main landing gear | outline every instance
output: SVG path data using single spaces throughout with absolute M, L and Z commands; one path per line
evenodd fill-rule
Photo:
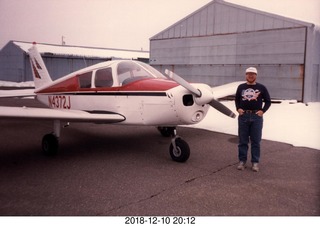
M 53 124 L 54 132 L 45 135 L 42 140 L 42 150 L 45 155 L 50 156 L 56 155 L 58 151 L 59 145 L 60 129 L 61 131 L 60 124 L 61 124 L 59 120 L 54 120 Z
M 177 162 L 186 162 L 189 158 L 190 154 L 190 150 L 189 146 L 186 141 L 185 141 L 180 137 L 177 135 L 175 127 L 158 127 L 158 129 L 163 136 L 168 137 L 172 137 L 171 143 L 169 148 L 169 152 L 172 159 L 173 160 Z M 59 140 L 61 128 L 61 124 L 60 120 L 54 120 L 53 125 L 53 132 L 44 136 L 42 140 L 42 150 L 45 155 L 50 156 L 56 155 L 58 151 L 59 145 Z M 68 126 L 69 124 L 65 125 Z
M 186 162 L 189 158 L 190 154 L 190 150 L 189 146 L 186 141 L 185 141 L 180 137 L 177 135 L 175 127 L 158 127 L 158 129 L 163 136 L 167 137 L 171 136 L 172 138 L 171 143 L 169 148 L 169 152 L 172 159 L 173 160 L 177 162 Z

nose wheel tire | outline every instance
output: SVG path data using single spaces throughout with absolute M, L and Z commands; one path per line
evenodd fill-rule
M 53 134 L 48 134 L 44 136 L 42 140 L 42 150 L 45 155 L 50 156 L 56 155 L 58 151 L 59 143 L 58 138 Z
M 170 155 L 172 159 L 173 160 L 177 162 L 186 162 L 189 158 L 190 154 L 190 150 L 189 145 L 185 141 L 178 137 L 179 138 L 174 139 L 170 145 L 169 150 Z

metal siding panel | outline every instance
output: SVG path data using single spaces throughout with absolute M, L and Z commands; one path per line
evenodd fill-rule
M 284 27 L 295 27 L 295 26 L 292 22 L 286 21 L 284 21 Z
M 275 30 L 259 32 L 239 34 L 237 40 L 237 64 L 245 64 L 249 63 L 260 64 L 304 64 L 305 39 L 304 35 L 301 35 L 304 29 L 302 28 L 300 29 Z
M 274 17 L 274 22 L 273 26 L 274 24 L 273 28 L 276 29 L 283 28 L 284 26 L 284 21 L 280 19 L 275 19 Z
M 31 68 L 30 59 L 29 61 L 29 56 L 27 55 L 25 55 L 25 81 L 31 81 L 33 80 L 33 76 Z
M 168 32 L 170 33 L 168 35 L 170 36 L 167 38 L 174 38 L 174 27 L 170 28 Z
M 187 20 L 187 37 L 191 37 L 193 34 L 193 18 L 191 17 L 190 16 Z
M 242 32 L 246 31 L 246 22 L 247 24 L 246 16 L 246 12 L 242 10 L 239 10 L 238 13 L 238 17 L 237 28 L 236 32 Z
M 1 49 L 0 54 L 0 80 L 11 81 L 16 82 L 20 82 L 24 81 L 25 77 L 25 72 L 24 74 L 25 68 L 24 58 L 25 56 L 24 51 L 23 51 L 11 42 L 9 42 L 6 46 Z
M 264 16 L 259 14 L 255 14 L 254 26 L 254 30 L 258 31 L 259 30 L 263 30 L 264 26 Z
M 177 24 L 174 28 L 174 37 L 177 38 L 181 37 L 181 24 Z
M 165 68 L 174 69 L 175 73 L 181 76 L 189 82 L 194 82 L 205 83 L 211 86 L 215 86 L 224 84 L 235 81 L 240 81 L 245 79 L 245 69 L 253 64 L 243 65 L 204 65 L 202 64 L 176 65 L 166 64 L 168 65 L 154 66 L 164 73 Z M 297 65 L 257 65 L 258 73 L 258 77 L 257 81 L 263 84 L 267 87 L 272 98 L 277 99 L 291 99 L 302 100 L 302 77 L 294 78 L 298 76 L 287 76 L 293 74 L 300 74 L 301 66 Z
M 222 15 L 221 9 L 221 5 L 216 5 L 216 7 L 214 9 L 215 20 L 214 23 L 214 34 L 220 34 L 221 32 L 221 28 L 223 25 L 223 20 L 221 15 Z
M 228 11 L 229 15 L 229 32 L 236 32 L 238 28 L 238 10 L 234 8 L 230 8 L 229 13 Z
M 187 29 L 186 33 L 188 37 L 203 35 L 224 34 L 238 32 L 256 31 L 270 29 L 291 28 L 295 27 L 310 26 L 306 23 L 275 15 L 244 7 L 239 7 L 218 1 L 214 1 L 204 8 L 191 14 L 179 22 L 181 23 L 186 21 L 187 25 Z M 162 36 L 162 33 L 167 33 L 171 28 L 169 27 L 156 36 L 160 38 L 161 36 L 165 39 L 167 35 Z
M 181 22 L 181 37 L 186 37 L 187 35 L 187 21 L 185 20 Z
M 264 19 L 264 24 L 263 28 L 266 30 L 269 29 L 273 29 L 273 18 L 271 17 L 265 16 Z
M 200 25 L 199 23 L 200 31 L 200 36 L 208 35 L 207 34 L 207 21 L 208 17 L 207 19 L 208 11 L 207 13 L 208 9 L 206 8 L 204 8 L 200 13 Z
M 167 31 L 163 33 L 163 39 L 165 39 L 169 38 L 169 31 L 167 29 Z
M 151 58 L 152 64 L 164 64 L 170 62 L 173 64 L 183 63 L 192 64 L 234 64 L 236 60 L 236 35 L 226 35 L 222 36 L 214 36 L 193 38 L 179 39 L 153 41 L 151 47 L 152 49 L 151 54 Z
M 69 73 L 69 68 L 67 62 L 66 64 L 66 59 L 56 58 L 48 57 L 44 56 L 43 59 L 45 64 L 52 79 L 55 80 Z
M 305 28 L 298 28 L 294 29 L 286 29 L 276 30 L 260 31 L 243 34 L 237 34 L 240 35 L 244 35 L 244 38 L 238 38 L 238 42 L 239 44 L 244 43 L 264 43 L 285 42 L 305 41 Z
M 176 73 L 181 76 L 189 82 L 201 83 L 205 83 L 211 86 L 215 86 L 231 82 L 233 82 L 235 78 L 234 75 L 235 70 L 235 66 L 233 65 L 176 65 L 174 68 L 175 73 Z M 173 67 L 170 65 L 164 65 L 166 66 L 162 66 L 162 68 L 168 68 Z M 226 74 L 231 76 L 225 76 Z
M 223 6 L 221 6 L 220 9 L 221 13 L 219 14 L 221 18 L 221 22 L 220 33 L 230 33 L 229 28 L 229 7 Z
M 214 5 L 212 4 L 211 3 L 208 7 L 208 12 L 207 27 L 207 35 L 210 36 L 208 35 L 213 35 L 214 33 L 214 22 L 215 18 L 214 11 Z
M 198 13 L 193 16 L 193 22 L 194 20 L 193 25 L 193 36 L 199 36 L 200 34 L 200 13 Z
M 69 64 L 70 66 L 68 67 L 73 68 L 69 70 L 73 71 L 76 71 L 86 67 L 92 65 L 92 62 L 90 60 L 78 59 L 70 59 Z
M 245 30 L 248 31 L 253 31 L 255 26 L 254 22 L 255 18 L 255 14 L 250 12 L 247 12 L 246 15 L 246 21 L 245 26 L 246 26 Z

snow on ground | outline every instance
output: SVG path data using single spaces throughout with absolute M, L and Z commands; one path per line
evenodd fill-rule
M 268 111 L 265 113 L 264 118 L 263 139 L 282 142 L 291 144 L 295 146 L 312 148 L 320 150 L 320 102 L 310 103 L 306 104 L 288 100 L 286 101 L 282 101 L 278 104 L 276 103 L 272 104 Z M 200 128 L 204 129 L 228 134 L 237 135 L 237 119 L 230 118 L 224 115 L 212 108 L 211 107 L 208 113 L 204 120 L 197 124 L 188 127 Z M 34 82 L 27 82 L 19 83 L 0 81 L 0 87 L 30 87 L 34 86 Z M 235 106 L 234 101 L 223 101 L 222 103 L 224 104 L 235 112 Z
M 32 81 L 22 82 L 18 83 L 16 82 L 0 81 L 0 87 L 29 87 L 27 88 L 32 87 L 34 87 L 34 82 Z
M 264 115 L 263 139 L 288 143 L 298 147 L 306 147 L 320 150 L 320 103 L 318 102 L 305 104 L 294 101 L 282 101 L 280 104 L 273 103 L 269 109 Z M 197 124 L 188 127 L 200 128 L 228 134 L 237 135 L 238 126 L 237 121 L 237 117 L 235 120 L 224 115 L 212 108 L 211 107 L 208 113 L 204 120 Z M 231 109 L 236 113 L 234 101 L 223 101 L 222 103 Z

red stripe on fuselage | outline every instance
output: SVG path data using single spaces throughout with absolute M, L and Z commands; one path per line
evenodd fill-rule
M 119 91 L 166 91 L 179 85 L 175 82 L 170 80 L 160 79 L 143 79 L 145 80 L 141 80 L 134 82 L 130 83 L 121 87 L 117 87 L 119 88 Z
M 37 92 L 38 94 L 49 93 L 67 93 L 78 92 L 78 93 L 82 91 L 86 92 L 91 91 L 140 91 L 138 92 L 145 91 L 166 91 L 179 85 L 175 82 L 170 80 L 160 79 L 146 79 L 140 80 L 127 84 L 123 86 L 115 87 L 88 88 L 80 88 L 77 76 L 72 78 L 68 79 L 52 86 L 44 89 Z

